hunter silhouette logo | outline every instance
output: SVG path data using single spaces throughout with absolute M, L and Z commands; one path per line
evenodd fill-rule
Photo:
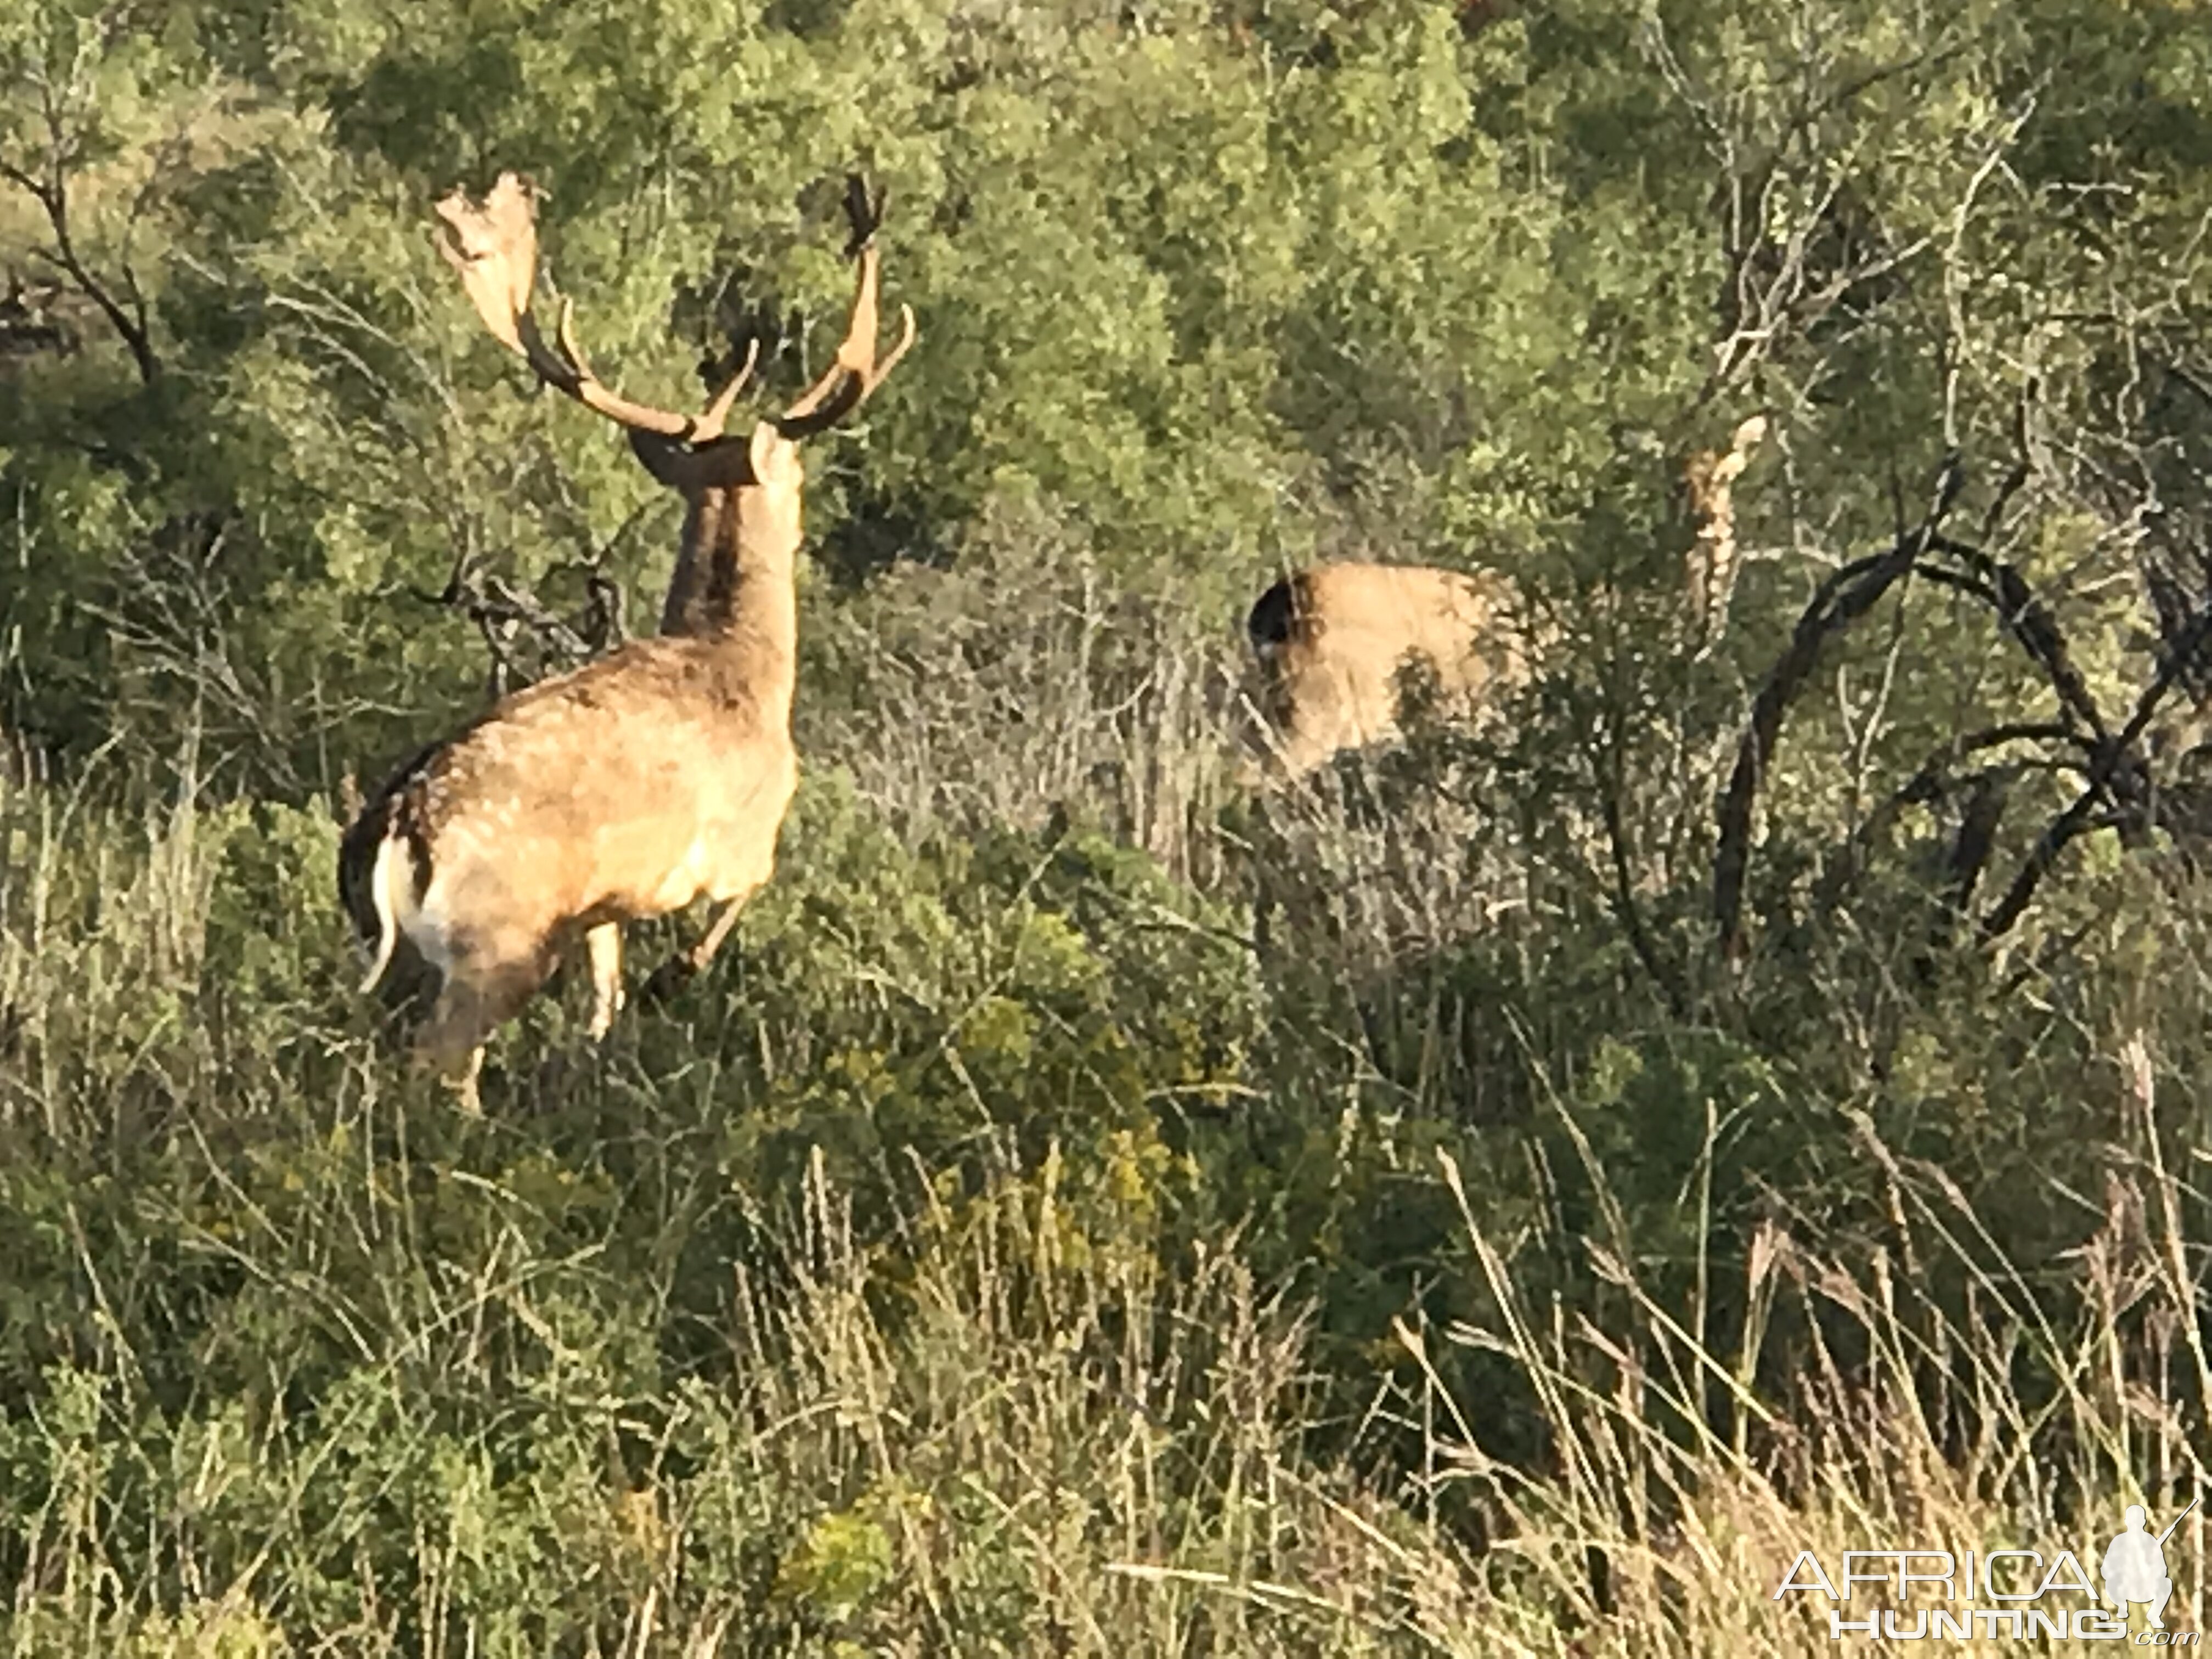
M 1839 1642 L 1856 1635 L 1882 1643 L 2068 1640 L 2116 1642 L 2144 1648 L 2196 1648 L 2203 1641 L 2197 1630 L 2167 1631 L 2164 1618 L 2176 1587 L 2165 1547 L 2200 1501 L 2193 1497 L 2162 1530 L 2153 1533 L 2145 1505 L 2128 1505 L 2122 1528 L 2101 1553 L 2008 1547 L 1961 1553 L 1926 1547 L 1847 1549 L 1831 1568 L 1814 1550 L 1800 1551 L 1771 1595 L 1778 1604 L 1808 1595 L 1824 1598 L 1830 1639 Z M 2136 1609 L 2143 1611 L 2142 1628 L 2134 1628 Z M 2100 1569 L 2093 1582 L 2087 1563 Z
M 2194 1499 L 2154 1538 L 2146 1529 L 2147 1513 L 2141 1504 L 2130 1505 L 2124 1513 L 2125 1529 L 2112 1540 L 2103 1558 L 2101 1574 L 2106 1603 L 2123 1619 L 2130 1617 L 2130 1603 L 2148 1603 L 2149 1628 L 2164 1630 L 2163 1613 L 2173 1589 L 2165 1562 L 2163 1546 L 2198 1500 Z

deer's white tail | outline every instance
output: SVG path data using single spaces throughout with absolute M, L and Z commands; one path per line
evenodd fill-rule
M 395 823 L 380 841 L 369 878 L 369 893 L 380 931 L 375 957 L 361 988 L 362 995 L 372 992 L 390 967 L 400 931 L 394 884 L 404 881 L 412 887 L 412 859 L 404 836 Z

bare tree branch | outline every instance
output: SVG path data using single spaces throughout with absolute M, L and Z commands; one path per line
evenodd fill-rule
M 2106 819 L 2093 818 L 2092 811 L 2121 769 L 2140 765 L 2134 750 L 2181 670 L 2212 635 L 2212 607 L 2202 611 L 2142 694 L 2129 721 L 2117 736 L 2101 744 L 2092 763 L 2085 786 L 2075 799 L 2047 826 L 2021 865 L 2004 896 L 1984 918 L 1980 929 L 1984 939 L 1994 939 L 2009 930 L 2024 913 L 2039 886 L 2069 844 L 2081 835 L 2103 828 L 2128 829 L 2131 822 L 2126 811 Z
M 1971 574 L 1963 574 L 1925 561 L 1916 569 L 1929 580 L 1972 594 L 1990 605 L 2004 628 L 2047 675 L 2063 709 L 2101 743 L 2110 735 L 2084 679 L 2074 664 L 2062 629 L 2017 570 L 1970 545 L 1938 535 L 1930 538 L 1930 548 L 1967 563 Z
M 70 192 L 71 173 L 82 148 L 81 138 L 71 131 L 64 98 L 58 97 L 49 77 L 37 76 L 46 132 L 43 177 L 20 162 L 0 155 L 0 179 L 26 191 L 37 202 L 47 222 L 53 246 L 33 252 L 61 272 L 100 310 L 131 355 L 143 385 L 152 386 L 161 366 L 153 348 L 146 301 L 126 258 L 112 283 L 95 272 L 79 248 L 73 234 Z M 114 12 L 104 20 L 107 29 L 116 27 Z
M 1718 944 L 1724 957 L 1734 958 L 1740 950 L 1741 907 L 1750 853 L 1750 836 L 1755 799 L 1790 705 L 1817 665 L 1826 642 L 1872 608 L 1897 580 L 1909 574 L 1924 555 L 1941 520 L 1956 499 L 1964 475 L 1956 454 L 1946 457 L 1929 510 L 1917 526 L 1901 535 L 1887 552 L 1850 564 L 1824 582 L 1795 627 L 1791 643 L 1770 672 L 1756 698 L 1718 817 L 1718 846 L 1715 864 L 1715 909 Z

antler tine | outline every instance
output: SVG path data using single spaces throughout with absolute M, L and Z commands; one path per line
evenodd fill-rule
M 859 276 L 847 333 L 830 367 L 775 422 L 786 435 L 794 439 L 824 429 L 858 405 L 873 357 L 878 323 L 878 252 L 869 245 L 860 254 Z
M 556 336 L 563 362 L 578 382 L 595 380 L 596 377 L 574 333 L 573 301 L 564 294 L 561 297 L 556 325 Z
M 564 295 L 556 325 L 557 353 L 546 346 L 532 315 L 526 313 L 520 319 L 520 331 L 527 356 L 538 376 L 579 402 L 625 428 L 683 441 L 693 437 L 698 425 L 693 417 L 629 400 L 609 389 L 592 370 L 574 331 L 574 306 Z
M 896 346 L 877 363 L 867 377 L 867 383 L 862 393 L 863 400 L 887 376 L 915 343 L 918 337 L 918 325 L 910 305 L 902 302 L 900 308 L 902 324 L 902 335 Z
M 728 416 L 740 391 L 748 381 L 757 362 L 760 343 L 757 337 L 749 340 L 744 358 L 736 372 L 697 422 L 692 441 L 703 444 L 720 436 Z
M 869 245 L 883 221 L 888 201 L 888 186 L 871 200 L 864 179 L 859 173 L 848 174 L 844 204 L 851 234 L 843 256 L 848 259 L 856 259 Z
M 859 258 L 859 276 L 848 331 L 831 366 L 822 377 L 775 422 L 786 437 L 796 440 L 826 430 L 859 408 L 914 343 L 919 331 L 910 307 L 901 306 L 902 331 L 899 343 L 880 361 L 877 356 L 878 255 L 873 245 L 863 245 Z

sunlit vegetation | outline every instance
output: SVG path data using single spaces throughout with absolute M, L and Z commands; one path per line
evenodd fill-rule
M 28 0 L 0 10 L 0 1638 L 10 1655 L 1581 1656 L 1837 1652 L 1823 1616 L 1771 1597 L 1800 1550 L 2101 1548 L 2128 1501 L 2170 1517 L 2207 1474 L 2212 775 L 2212 14 L 2195 0 Z M 765 404 L 815 379 L 851 296 L 839 210 L 849 172 L 885 189 L 884 298 L 915 307 L 921 342 L 851 428 L 811 447 L 795 734 L 804 773 L 776 873 L 709 973 L 591 1043 L 575 967 L 494 1045 L 476 1118 L 409 1066 L 361 976 L 334 884 L 347 804 L 492 696 L 653 627 L 681 512 L 603 421 L 542 392 L 484 333 L 429 241 L 430 204 L 511 167 L 544 187 L 547 252 L 607 381 L 669 408 L 701 404 L 701 368 L 757 340 Z M 1478 728 L 1429 717 L 1409 676 L 1407 740 L 1275 791 L 1251 787 L 1245 609 L 1285 569 L 1335 557 L 1506 573 L 1543 624 L 1535 669 Z M 1769 434 L 1735 485 L 1733 586 L 1701 573 L 1683 471 L 1759 413 Z M 2177 1631 L 2207 1614 L 2203 1505 L 2172 1540 Z M 632 929 L 635 978 L 702 932 L 698 914 Z

